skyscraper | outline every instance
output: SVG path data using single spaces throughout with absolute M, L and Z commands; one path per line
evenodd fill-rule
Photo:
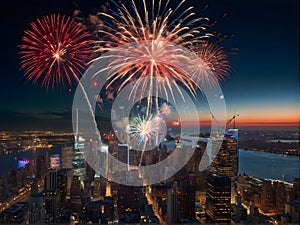
M 230 223 L 231 221 L 231 182 L 230 178 L 226 175 L 222 175 L 211 172 L 212 173 L 208 173 L 207 180 L 206 206 L 206 214 L 208 222 L 218 223 Z
M 74 175 L 72 180 L 71 189 L 71 203 L 72 209 L 76 210 L 80 208 L 81 204 L 81 199 L 83 192 L 83 190 L 78 176 Z
M 57 170 L 55 169 L 48 169 L 45 179 L 45 190 L 56 190 L 57 188 L 57 181 L 58 183 L 57 174 Z
M 214 161 L 214 165 L 217 171 L 217 173 L 222 175 L 226 175 L 232 180 L 230 181 L 235 181 L 237 180 L 238 170 L 238 156 L 239 158 L 238 151 L 238 129 L 230 129 L 226 131 L 224 140 L 223 141 L 220 151 L 219 151 L 217 156 Z
M 141 197 L 143 194 L 141 188 L 142 187 L 134 186 L 126 186 L 128 185 L 119 184 L 118 186 L 117 199 L 117 209 L 119 220 L 119 222 L 123 223 L 126 222 L 133 222 L 138 223 L 139 221 L 139 216 L 138 216 L 142 206 Z M 123 219 L 129 216 L 133 218 L 131 219 L 133 220 L 127 221 Z
M 78 109 L 76 109 L 76 125 L 75 140 L 74 147 L 73 162 L 72 164 L 74 176 L 77 176 L 80 182 L 83 183 L 86 173 L 86 169 L 85 164 L 86 164 L 84 156 L 85 143 L 85 139 L 83 137 L 79 135 L 79 122 L 78 117 L 79 117 L 78 113 Z
M 70 197 L 71 185 L 72 181 L 73 173 L 72 169 L 60 169 L 57 173 L 57 187 L 59 191 L 60 197 L 60 205 L 63 206 L 66 204 L 66 200 Z
M 31 194 L 29 200 L 29 223 L 32 224 L 39 222 L 41 220 L 43 220 L 43 212 L 44 210 L 42 193 L 39 193 L 38 188 L 38 186 L 36 180 L 35 181 L 31 186 Z
M 238 129 L 232 128 L 234 129 L 229 129 L 227 130 L 219 152 L 213 163 L 213 165 L 216 169 L 218 174 L 223 175 L 227 175 L 231 180 L 231 203 L 235 204 L 235 198 L 237 194 L 236 185 L 237 187 L 238 167 L 239 152 L 238 147 Z
M 74 150 L 73 159 L 73 171 L 75 176 L 78 176 L 79 180 L 82 182 L 84 181 L 86 173 L 85 160 L 84 155 L 85 139 L 80 136 L 76 135 L 75 140 Z
M 179 220 L 190 219 L 194 219 L 195 215 L 195 192 L 189 182 L 180 182 L 177 188 L 177 208 L 178 218 Z
M 115 150 L 117 150 L 115 155 L 118 160 L 119 161 L 120 161 L 127 164 L 128 170 L 129 170 L 130 161 L 128 160 L 130 160 L 129 155 L 129 146 L 126 144 L 118 144 L 117 149 Z
M 58 211 L 60 207 L 59 197 L 58 184 L 57 171 L 58 170 L 49 168 L 47 172 L 45 179 L 45 189 L 43 192 L 43 203 L 45 211 L 45 221 L 48 222 L 56 222 L 58 219 Z
M 49 166 L 48 157 L 48 151 L 46 151 L 42 154 L 37 156 L 36 161 L 36 178 L 40 179 L 44 178 L 44 177 L 46 174 Z
M 60 159 L 60 155 L 58 154 L 53 154 L 55 155 L 50 155 L 50 168 L 53 169 L 60 169 L 60 163 L 61 165 Z
M 167 191 L 167 210 L 168 220 L 168 224 L 173 224 L 177 223 L 178 217 L 178 210 L 177 205 L 178 207 L 177 192 L 177 182 L 174 182 L 171 186 Z
M 73 157 L 74 147 L 72 146 L 63 146 L 61 149 L 61 168 L 64 169 L 69 169 L 73 168 Z

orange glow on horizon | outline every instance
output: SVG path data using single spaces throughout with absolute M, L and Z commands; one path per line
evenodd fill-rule
M 242 107 L 232 112 L 232 110 L 227 110 L 226 122 L 228 122 L 234 115 L 238 115 L 235 120 L 236 127 L 260 127 L 258 126 L 267 127 L 299 127 L 300 112 L 298 108 L 294 106 L 286 105 L 281 105 L 281 107 L 275 106 L 271 106 L 268 105 L 264 106 L 254 106 Z M 209 112 L 204 110 L 199 112 L 199 120 L 200 126 L 211 126 L 211 123 L 214 119 Z M 185 119 L 185 126 L 195 126 L 196 121 Z M 234 119 L 226 126 L 229 128 L 234 126 Z M 180 121 L 178 117 L 172 121 Z M 218 119 L 214 122 L 218 125 Z
M 299 127 L 299 122 L 298 118 L 290 118 L 281 117 L 283 118 L 257 117 L 248 117 L 238 116 L 235 121 L 235 127 L 244 126 L 254 127 L 259 126 L 267 126 L 273 127 L 277 126 L 288 127 Z M 211 122 L 210 118 L 206 118 L 199 121 L 200 126 L 211 126 Z M 185 121 L 185 125 L 190 126 L 194 126 L 196 122 L 192 121 Z M 232 127 L 234 123 L 234 121 L 233 121 L 229 124 L 227 124 L 227 127 Z M 173 127 L 176 124 L 172 123 Z

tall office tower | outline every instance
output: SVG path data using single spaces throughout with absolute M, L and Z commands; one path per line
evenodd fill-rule
M 238 145 L 238 129 L 228 129 L 225 134 L 224 140 L 223 141 L 219 152 L 213 163 L 213 164 L 216 169 L 218 174 L 225 175 L 227 175 L 231 180 L 231 204 L 235 204 L 236 197 L 237 193 L 237 189 L 238 165 L 239 154 Z
M 120 161 L 123 163 L 126 163 L 127 165 L 128 170 L 133 166 L 137 166 L 138 164 L 137 158 L 136 151 L 131 151 L 129 148 L 128 144 L 118 144 L 116 151 L 114 154 L 114 158 L 115 157 Z
M 74 146 L 63 146 L 61 149 L 61 168 L 64 169 L 69 169 L 73 168 L 73 160 Z
M 86 173 L 86 164 L 84 156 L 85 140 L 85 139 L 80 136 L 76 136 L 78 137 L 75 137 L 75 143 L 74 147 L 73 162 L 72 164 L 73 168 L 74 176 L 77 176 L 82 183 L 84 181 Z
M 274 212 L 275 204 L 275 198 L 273 189 L 272 185 L 272 181 L 268 180 L 264 180 L 263 183 L 262 187 L 261 200 L 261 208 L 264 212 L 268 213 L 270 212 Z
M 207 180 L 206 204 L 206 211 L 207 221 L 209 222 L 221 224 L 224 223 L 230 223 L 231 221 L 231 181 L 229 177 L 225 175 L 222 175 L 211 172 L 212 173 L 208 173 Z
M 76 123 L 75 140 L 74 147 L 73 162 L 72 164 L 74 176 L 77 176 L 80 182 L 83 183 L 86 173 L 86 162 L 84 156 L 85 144 L 86 140 L 81 136 L 79 134 L 79 129 L 78 131 L 79 124 L 78 117 L 79 117 L 78 113 L 78 109 L 76 109 Z
M 202 141 L 198 141 L 197 143 L 197 147 L 196 147 L 194 152 L 188 163 L 185 165 L 186 171 L 187 169 L 188 173 L 192 173 L 195 174 L 199 172 L 199 165 L 206 148 L 207 143 Z
M 72 209 L 74 209 L 75 210 L 80 208 L 81 206 L 81 199 L 83 192 L 83 191 L 79 177 L 74 175 L 72 180 L 71 189 L 71 201 Z
M 141 200 L 142 192 L 141 187 L 135 186 L 129 186 L 121 184 L 118 185 L 117 204 L 117 210 L 119 218 L 119 220 L 125 216 L 127 214 L 137 215 L 140 211 L 141 207 Z M 140 222 L 138 217 L 138 221 L 134 221 L 136 222 Z M 120 222 L 124 222 L 126 221 L 122 221 Z
M 167 191 L 167 212 L 168 224 L 176 224 L 178 221 L 178 210 L 177 205 L 178 202 L 177 197 L 177 182 L 174 182 L 171 186 Z
M 48 169 L 47 173 L 45 177 L 44 189 L 47 190 L 56 190 L 57 188 L 57 181 L 58 183 L 57 176 L 57 170 L 55 169 Z
M 53 154 L 55 155 L 50 155 L 50 168 L 53 169 L 60 169 L 60 162 L 61 164 L 60 159 L 60 155 L 58 154 Z
M 275 210 L 277 214 L 283 214 L 285 213 L 285 209 L 286 195 L 285 184 L 283 182 L 275 181 L 273 183 L 274 194 L 275 196 Z
M 45 151 L 45 153 L 41 155 L 38 155 L 36 159 L 36 178 L 40 179 L 44 178 L 45 174 L 46 175 L 48 168 L 49 164 L 48 166 L 48 151 Z
M 92 187 L 92 191 L 93 199 L 98 200 L 100 200 L 101 196 L 101 188 L 100 183 L 101 185 L 100 181 L 100 177 L 95 177 L 95 178 L 91 185 Z
M 71 186 L 72 181 L 73 173 L 72 169 L 60 169 L 57 173 L 57 185 L 60 195 L 60 205 L 63 206 L 65 205 L 67 200 L 70 196 L 70 192 Z
M 54 222 L 58 221 L 58 211 L 60 207 L 59 194 L 59 192 L 57 188 L 58 187 L 57 170 L 58 169 L 53 169 L 49 168 L 47 172 L 45 179 L 43 195 L 44 208 L 45 216 L 45 221 L 48 222 Z
M 59 218 L 59 208 L 60 210 L 59 194 L 58 190 L 44 190 L 43 193 L 43 202 L 45 218 L 45 222 L 48 223 L 53 223 L 58 222 Z
M 29 222 L 30 224 L 34 224 L 38 222 L 43 220 L 44 212 L 43 214 L 44 208 L 43 201 L 43 197 L 42 193 L 39 193 L 38 189 L 38 185 L 36 181 L 36 179 L 31 186 L 31 194 L 29 200 Z
M 195 217 L 195 192 L 191 185 L 187 182 L 180 182 L 178 186 L 177 193 L 177 201 L 178 207 L 177 205 L 178 213 L 178 219 L 194 219 Z
M 102 167 L 101 162 L 99 159 L 101 157 L 99 153 L 103 151 L 104 149 L 106 150 L 108 149 L 101 146 L 100 147 L 99 141 L 98 139 L 94 139 L 90 138 L 89 140 L 86 140 L 85 145 L 85 157 L 87 162 L 86 165 L 86 179 L 90 181 L 90 182 L 94 180 L 95 174 L 95 168 L 99 168 L 101 165 Z
M 230 181 L 235 181 L 237 180 L 238 170 L 238 156 L 239 158 L 238 151 L 238 129 L 230 129 L 226 131 L 224 140 L 222 144 L 221 148 L 219 152 L 213 163 L 216 169 L 218 174 L 225 175 L 226 175 L 232 180 Z

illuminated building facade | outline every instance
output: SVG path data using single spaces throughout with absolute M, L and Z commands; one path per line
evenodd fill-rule
M 57 186 L 59 191 L 60 197 L 60 205 L 63 206 L 65 205 L 67 200 L 70 196 L 71 186 L 72 181 L 73 173 L 72 169 L 60 169 L 57 173 Z
M 238 129 L 228 129 L 225 134 L 225 138 L 223 142 L 220 150 L 215 160 L 214 161 L 214 165 L 216 169 L 218 174 L 225 175 L 227 175 L 233 182 L 237 180 L 238 170 L 238 160 L 239 156 L 238 147 Z
M 44 190 L 43 195 L 43 201 L 45 218 L 45 222 L 48 223 L 53 223 L 58 221 L 58 217 L 59 215 L 58 213 L 60 208 L 59 193 L 57 189 L 55 190 Z
M 81 200 L 83 192 L 83 190 L 78 176 L 74 175 L 72 180 L 71 189 L 71 205 L 72 209 L 76 210 L 80 208 L 81 204 Z
M 188 182 L 182 182 L 178 185 L 177 192 L 177 202 L 178 218 L 179 220 L 188 219 L 194 219 L 195 215 L 195 192 L 192 187 Z
M 58 184 L 57 169 L 53 169 L 49 168 L 47 172 L 45 179 L 45 188 L 43 192 L 43 201 L 45 217 L 45 222 L 48 223 L 52 223 L 57 221 L 58 219 L 58 213 L 60 206 L 60 199 L 59 195 Z
M 50 168 L 53 169 L 59 169 L 60 167 L 60 155 L 58 154 L 53 154 L 55 155 L 50 155 Z
M 238 129 L 232 128 L 234 129 L 228 129 L 226 132 L 219 152 L 213 163 L 213 165 L 215 168 L 218 174 L 223 175 L 227 175 L 231 180 L 231 204 L 235 204 L 236 197 L 237 193 L 237 188 L 238 166 L 239 168 L 238 161 L 239 157 L 238 140 Z
M 207 221 L 209 222 L 221 224 L 224 223 L 231 223 L 231 181 L 229 177 L 225 175 L 222 175 L 214 173 L 209 173 L 207 176 L 207 181 L 206 204 L 206 211 Z
M 19 159 L 18 162 L 18 168 L 25 168 L 25 167 L 29 162 L 30 164 L 30 159 L 24 158 L 23 159 Z
M 45 190 L 56 190 L 57 188 L 57 181 L 58 183 L 57 174 L 57 170 L 55 169 L 48 169 L 47 173 L 45 177 Z
M 74 176 L 77 176 L 81 182 L 83 182 L 85 178 L 86 172 L 86 168 L 85 164 L 86 164 L 85 160 L 84 155 L 85 139 L 80 136 L 76 135 L 75 137 L 75 141 L 73 159 L 73 168 Z
M 64 169 L 69 169 L 73 168 L 73 157 L 74 147 L 72 146 L 63 146 L 61 149 L 61 168 Z
M 34 182 L 31 186 L 31 194 L 29 200 L 29 223 L 32 224 L 36 223 L 40 221 L 43 221 L 44 211 L 43 197 L 42 193 L 39 193 L 38 188 L 38 186 L 36 182 Z
M 119 218 L 119 222 L 130 222 L 125 220 L 126 218 L 131 217 L 131 222 L 135 222 L 135 223 L 139 222 L 139 217 L 136 218 L 136 215 L 138 215 L 141 209 L 141 196 L 143 195 L 142 191 L 140 187 L 130 186 L 120 184 L 118 185 L 117 202 L 117 209 Z
M 73 166 L 73 174 L 78 178 L 81 183 L 83 183 L 86 175 L 86 162 L 84 157 L 85 143 L 86 139 L 79 135 L 79 113 L 77 108 L 76 110 L 76 126 L 75 137 L 74 150 L 72 168 Z

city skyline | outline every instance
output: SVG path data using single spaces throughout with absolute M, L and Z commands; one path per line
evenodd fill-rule
M 0 15 L 0 25 L 5 32 L 0 37 L 3 47 L 1 64 L 0 89 L 2 104 L 0 108 L 0 223 L 39 224 L 169 224 L 299 224 L 299 109 L 297 105 L 299 96 L 298 56 L 299 50 L 299 1 L 259 0 L 244 2 L 236 0 L 77 0 L 29 1 L 10 0 Z
M 277 1 L 251 1 L 245 5 L 235 0 L 222 2 L 214 1 L 203 1 L 199 4 L 195 4 L 195 1 L 189 1 L 186 5 L 193 5 L 200 16 L 208 17 L 212 21 L 216 20 L 215 31 L 232 37 L 225 39 L 221 44 L 225 49 L 237 48 L 236 54 L 229 54 L 229 59 L 232 66 L 232 71 L 227 79 L 220 83 L 227 107 L 227 116 L 229 120 L 235 113 L 240 115 L 237 120 L 237 126 L 285 126 L 289 128 L 298 128 L 299 107 L 298 103 L 299 93 L 298 60 L 299 42 L 298 1 L 292 0 L 287 2 Z M 38 1 L 29 1 L 23 2 L 14 0 L 9 3 L 1 16 L 1 25 L 5 32 L 1 38 L 3 46 L 1 65 L 2 73 L 0 84 L 2 103 L 0 110 L 0 125 L 3 130 L 18 129 L 52 129 L 57 130 L 62 129 L 71 130 L 72 125 L 71 118 L 71 111 L 73 96 L 76 85 L 55 88 L 54 90 L 46 90 L 25 80 L 24 71 L 20 70 L 20 60 L 17 47 L 20 42 L 24 31 L 32 21 L 45 15 L 57 12 L 71 15 L 75 9 L 80 9 L 84 15 L 97 12 L 103 2 L 95 1 L 88 3 L 67 1 L 63 3 L 56 1 L 49 3 Z
M 77 143 L 88 152 L 92 151 L 98 141 L 87 140 L 71 144 L 74 140 L 72 135 L 68 133 L 64 134 L 53 132 L 29 132 L 21 138 L 17 138 L 9 132 L 2 132 L 2 145 L 6 146 L 3 150 L 15 150 L 12 145 L 19 145 L 20 154 L 29 143 L 47 146 L 47 143 L 52 143 L 53 147 L 47 149 L 41 148 L 38 154 L 34 153 L 39 149 L 28 149 L 23 153 L 28 153 L 28 159 L 34 157 L 34 160 L 28 160 L 27 165 L 18 165 L 18 170 L 10 164 L 11 169 L 0 178 L 1 187 L 0 192 L 0 222 L 19 222 L 35 223 L 39 221 L 43 223 L 68 223 L 75 219 L 79 224 L 92 223 L 97 223 L 100 219 L 105 223 L 115 222 L 119 224 L 133 222 L 141 224 L 149 222 L 164 224 L 172 224 L 182 222 L 198 224 L 208 223 L 227 222 L 231 224 L 275 224 L 298 223 L 299 193 L 299 180 L 297 172 L 299 167 L 299 154 L 297 146 L 295 149 L 297 156 L 283 154 L 278 152 L 270 153 L 270 149 L 243 150 L 238 148 L 245 137 L 239 137 L 238 129 L 232 129 L 227 132 L 226 138 L 222 143 L 222 147 L 210 167 L 199 171 L 199 164 L 206 158 L 208 146 L 204 139 L 200 137 L 192 157 L 177 173 L 170 177 L 166 177 L 164 171 L 170 167 L 160 169 L 164 178 L 161 182 L 146 184 L 149 180 L 148 176 L 144 176 L 138 178 L 146 182 L 143 186 L 129 186 L 122 182 L 132 182 L 139 167 L 135 166 L 139 157 L 133 150 L 129 156 L 130 166 L 127 170 L 131 171 L 130 175 L 115 170 L 111 171 L 108 179 L 92 165 L 86 162 L 80 173 L 76 174 L 77 155 L 75 151 Z M 177 148 L 187 151 L 192 146 L 189 137 L 185 136 L 177 142 L 173 139 L 165 142 L 161 145 L 147 153 L 142 167 L 152 163 L 161 163 L 174 154 Z M 102 138 L 107 145 L 108 152 L 123 162 L 128 161 L 127 149 L 120 145 L 118 140 L 108 135 Z M 262 136 L 267 139 L 291 137 L 292 132 L 274 132 L 265 133 L 251 132 L 263 142 Z M 7 158 L 5 162 L 10 158 L 16 160 L 15 155 L 2 151 L 2 156 Z M 284 173 L 291 174 L 292 169 L 295 174 L 287 179 L 284 175 L 280 178 L 272 176 Z M 238 169 L 241 162 L 247 167 L 246 171 Z M 272 167 L 272 172 L 262 173 L 268 170 L 268 166 Z M 114 179 L 120 177 L 120 183 Z M 173 141 L 174 145 L 166 144 Z M 251 172 L 251 167 L 257 172 Z M 278 146 L 280 142 L 273 142 Z M 274 165 L 275 160 L 279 166 Z M 261 170 L 260 165 L 266 169 Z M 191 135 L 190 139 L 196 138 Z

